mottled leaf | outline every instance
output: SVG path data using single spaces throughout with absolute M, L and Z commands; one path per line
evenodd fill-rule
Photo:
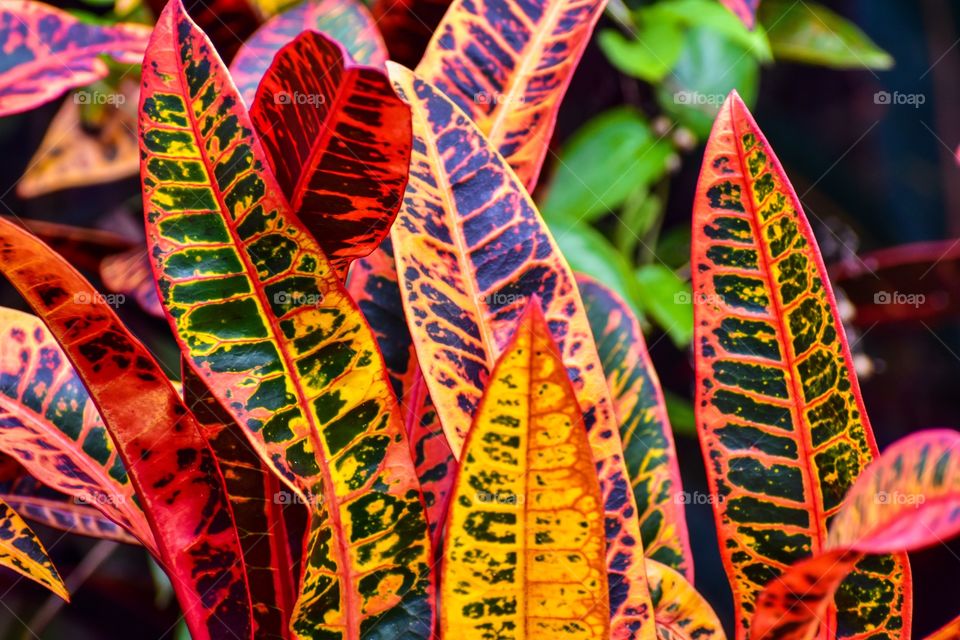
M 454 486 L 441 568 L 441 634 L 445 639 L 488 640 L 497 629 L 516 639 L 575 638 L 585 640 L 609 637 L 609 611 L 602 500 L 584 422 L 556 344 L 535 297 L 518 321 L 516 331 L 497 362 L 464 447 L 461 467 Z
M 258 452 L 313 511 L 302 582 L 292 629 L 298 637 L 355 638 L 373 628 L 385 637 L 404 633 L 411 638 L 427 638 L 432 622 L 430 547 L 420 494 L 403 427 L 374 337 L 316 243 L 291 213 L 252 131 L 249 117 L 222 62 L 178 2 L 171 2 L 159 21 L 146 65 L 141 121 L 142 175 L 149 247 L 172 328 L 190 364 L 225 409 L 247 431 Z
M 255 0 L 185 0 L 184 5 L 190 16 L 210 38 L 225 61 L 232 60 L 242 45 L 257 29 L 263 21 L 263 14 L 259 9 Z M 146 0 L 146 3 L 157 17 L 161 14 L 169 0 Z
M 816 244 L 800 203 L 775 155 L 739 96 L 732 94 L 722 107 L 708 143 L 694 203 L 692 260 L 698 428 L 705 458 L 724 563 L 733 590 L 739 638 L 745 638 L 759 591 L 792 563 L 824 550 L 827 520 L 836 514 L 848 489 L 877 451 L 863 404 L 833 296 Z M 845 588 L 851 590 L 840 609 L 826 612 L 823 637 L 853 637 L 869 628 L 895 635 L 901 633 L 910 590 L 906 564 L 885 558 L 885 573 L 857 572 Z M 857 595 L 860 581 L 869 581 L 890 596 L 867 607 Z
M 23 519 L 7 504 L 0 499 L 0 566 L 10 569 L 44 586 L 65 600 L 69 601 L 69 594 L 58 573 L 42 544 Z
M 113 232 L 46 221 L 12 216 L 0 216 L 0 218 L 23 227 L 39 238 L 52 249 L 77 268 L 84 270 L 97 271 L 103 257 L 133 248 L 136 244 Z
M 159 300 L 156 287 L 145 247 L 140 246 L 123 253 L 106 257 L 100 264 L 100 275 L 105 287 L 115 293 L 131 296 L 145 312 L 158 317 L 163 317 L 163 310 Z
M 141 61 L 150 33 L 149 27 L 133 24 L 118 24 L 110 26 L 85 24 L 69 14 L 46 4 L 29 0 L 5 0 L 0 7 L 0 117 L 25 111 L 55 99 L 70 89 L 85 85 L 107 76 L 108 66 L 99 56 L 108 55 L 121 62 L 135 64 Z
M 693 565 L 684 510 L 683 491 L 673 438 L 659 381 L 650 359 L 639 323 L 627 304 L 613 292 L 588 276 L 577 274 L 577 282 L 597 346 L 618 419 L 626 463 L 637 504 L 643 545 L 646 556 L 682 573 L 689 581 L 693 581 Z
M 376 23 L 364 5 L 356 0 L 307 0 L 294 7 L 273 17 L 256 31 L 242 46 L 230 65 L 230 72 L 246 105 L 252 105 L 257 88 L 277 52 L 304 31 L 311 30 L 321 32 L 342 44 L 354 60 L 362 64 L 382 66 L 387 58 L 386 49 Z
M 726 640 L 722 625 L 708 602 L 683 575 L 673 569 L 654 560 L 646 561 L 647 575 L 653 600 L 658 640 Z
M 605 5 L 605 0 L 569 0 L 517 2 L 510 0 L 454 0 L 437 29 L 417 69 L 418 75 L 444 92 L 472 119 L 514 170 L 522 183 L 531 191 L 536 184 L 563 96 Z
M 629 485 L 615 413 L 574 277 L 522 185 L 468 117 L 437 89 L 400 66 L 390 64 L 389 71 L 399 94 L 412 106 L 414 138 L 411 174 L 400 212 L 391 232 L 405 310 L 427 386 L 454 454 L 459 456 L 463 439 L 472 422 L 490 371 L 512 335 L 516 322 L 530 296 L 539 295 L 552 332 L 561 342 L 563 356 L 585 418 L 604 497 L 614 638 L 632 628 L 639 638 L 653 636 L 649 599 L 644 578 L 642 548 L 635 501 Z
M 351 260 L 371 254 L 386 236 L 398 210 L 406 183 L 411 149 L 410 110 L 392 91 L 389 80 L 383 70 L 354 64 L 339 44 L 322 35 L 308 30 L 278 52 L 260 84 L 250 114 L 278 182 L 293 211 L 316 240 L 336 271 L 344 276 Z

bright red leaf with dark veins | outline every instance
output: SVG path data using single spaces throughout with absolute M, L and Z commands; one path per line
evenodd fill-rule
M 399 208 L 406 183 L 412 142 L 409 107 L 395 96 L 385 73 L 379 69 L 354 64 L 339 44 L 316 32 L 305 32 L 279 51 L 259 87 L 250 115 L 265 148 L 276 177 L 293 210 L 316 239 L 342 278 L 351 260 L 370 254 L 387 234 Z
M 197 424 L 147 349 L 127 331 L 118 318 L 92 286 L 69 264 L 32 235 L 11 223 L 0 219 L 0 270 L 46 324 L 65 352 L 97 405 L 132 480 L 157 542 L 161 557 L 181 605 L 192 636 L 195 640 L 232 637 L 250 638 L 251 606 L 233 514 L 226 499 L 226 490 L 212 453 Z

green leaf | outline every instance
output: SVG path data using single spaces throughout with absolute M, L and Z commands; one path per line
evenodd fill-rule
M 657 137 L 642 115 L 632 108 L 622 107 L 604 113 L 590 121 L 574 134 L 561 151 L 559 161 L 541 210 L 547 220 L 577 221 L 583 219 L 589 221 L 619 207 L 632 192 L 657 180 L 665 173 L 668 159 L 673 151 L 670 143 Z
M 695 28 L 703 27 L 728 40 L 737 44 L 758 61 L 770 61 L 773 57 L 765 31 L 759 28 L 751 31 L 744 23 L 719 3 L 714 0 L 674 0 L 659 3 L 638 10 L 637 17 L 638 21 L 645 24 L 674 24 L 679 26 Z
M 776 59 L 787 60 L 836 68 L 865 68 L 886 70 L 893 66 L 894 60 L 889 54 L 880 48 L 863 32 L 855 25 L 823 5 L 789 0 L 766 0 L 761 6 L 760 19 L 767 27 L 771 46 Z
M 598 44 L 614 67 L 626 74 L 653 83 L 661 81 L 681 56 L 684 32 L 678 24 L 666 22 L 645 23 L 639 27 L 636 38 L 630 38 L 613 29 L 605 29 L 598 34 Z
M 696 437 L 696 428 L 695 411 L 691 402 L 686 398 L 682 397 L 664 389 L 663 394 L 667 410 L 668 419 L 672 427 L 673 433 L 691 437 Z
M 635 274 L 643 311 L 667 333 L 678 347 L 685 347 L 690 343 L 693 333 L 693 325 L 692 298 L 690 285 L 668 268 L 660 264 L 651 264 L 640 267 Z

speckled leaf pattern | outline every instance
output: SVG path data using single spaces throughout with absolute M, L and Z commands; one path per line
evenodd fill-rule
M 306 31 L 278 52 L 260 84 L 250 115 L 275 175 L 294 212 L 321 247 L 334 269 L 344 277 L 350 261 L 372 253 L 386 236 L 398 210 L 406 182 L 412 144 L 409 107 L 396 97 L 384 70 L 354 64 L 342 47 L 324 35 Z
M 535 298 L 518 322 L 515 334 L 496 364 L 463 451 L 462 462 L 454 487 L 442 559 L 441 637 L 450 640 L 487 640 L 494 637 L 513 640 L 572 638 L 590 640 L 609 637 L 609 607 L 604 544 L 602 497 L 583 420 L 562 360 Z
M 11 222 L 28 230 L 78 269 L 94 271 L 98 270 L 103 257 L 130 249 L 136 244 L 116 233 L 98 229 L 69 225 L 41 220 L 10 216 L 0 216 L 0 218 Z
M 172 328 L 191 366 L 238 424 L 247 429 L 262 456 L 313 511 L 304 574 L 292 628 L 297 637 L 327 638 L 394 637 L 402 630 L 410 639 L 428 637 L 432 619 L 430 546 L 422 503 L 400 416 L 372 333 L 315 242 L 291 214 L 252 130 L 250 120 L 222 63 L 176 1 L 171 3 L 160 18 L 145 69 L 141 125 L 143 194 L 150 252 Z
M 693 564 L 684 510 L 685 502 L 673 438 L 659 381 L 650 359 L 639 323 L 628 305 L 615 293 L 589 276 L 576 274 L 577 281 L 613 400 L 624 449 L 624 456 L 637 503 L 644 549 L 646 556 L 681 572 L 689 581 L 693 581 Z
M 224 485 L 211 452 L 196 423 L 148 350 L 126 330 L 116 315 L 96 290 L 67 262 L 22 228 L 0 219 L 0 270 L 49 328 L 95 403 L 122 459 L 155 538 L 161 563 L 165 566 L 194 640 L 208 640 L 229 637 L 250 637 L 251 608 L 233 514 L 226 499 Z
M 752 29 L 756 23 L 756 13 L 761 0 L 720 0 L 724 6 L 725 6 L 745 24 L 748 28 Z
M 70 89 L 86 85 L 107 76 L 108 67 L 98 56 L 106 54 L 121 62 L 140 63 L 151 31 L 145 25 L 121 24 L 106 26 L 85 24 L 69 14 L 49 5 L 29 0 L 5 0 L 0 6 L 0 117 L 23 112 L 55 99 Z
M 511 170 L 463 112 L 438 90 L 398 65 L 388 64 L 396 90 L 412 106 L 414 143 L 410 177 L 401 210 L 391 232 L 405 310 L 425 380 L 454 454 L 458 456 L 494 362 L 509 340 L 527 300 L 535 294 L 541 298 L 551 331 L 557 337 L 589 434 L 604 498 L 613 637 L 652 637 L 653 626 L 643 570 L 643 555 L 636 507 L 624 461 L 616 416 L 574 277 L 530 199 Z
M 314 30 L 329 36 L 343 45 L 357 63 L 382 66 L 387 58 L 386 48 L 374 20 L 364 5 L 357 0 L 308 0 L 273 17 L 257 30 L 242 46 L 230 65 L 230 72 L 245 103 L 252 106 L 257 87 L 277 52 L 305 30 Z
M 377 26 L 382 34 L 390 54 L 390 59 L 413 69 L 420 60 L 433 33 L 451 4 L 451 0 L 374 0 L 372 10 Z
M 0 566 L 10 569 L 44 586 L 65 600 L 69 601 L 69 594 L 57 571 L 40 541 L 22 518 L 7 504 L 0 499 Z
M 760 589 L 794 562 L 824 549 L 827 519 L 836 514 L 846 492 L 876 452 L 834 300 L 816 244 L 799 201 L 779 163 L 743 102 L 735 93 L 723 104 L 708 143 L 694 204 L 692 256 L 698 429 L 703 447 L 724 563 L 734 594 L 739 639 L 745 637 Z M 887 558 L 883 563 L 889 571 L 858 573 L 838 595 L 839 611 L 828 611 L 822 631 L 824 636 L 855 637 L 870 625 L 893 636 L 904 632 L 902 606 L 909 592 L 904 565 Z M 860 604 L 876 596 L 874 608 Z
M 910 435 L 889 447 L 857 480 L 830 526 L 827 542 L 822 553 L 793 566 L 781 578 L 770 583 L 759 599 L 751 637 L 760 640 L 798 640 L 814 637 L 818 623 L 842 581 L 858 562 L 861 569 L 869 568 L 876 577 L 891 569 L 882 563 L 887 556 L 874 555 L 911 551 L 946 542 L 960 533 L 960 433 L 950 430 L 927 430 Z M 877 593 L 864 589 L 862 606 L 869 609 L 877 595 L 897 597 L 895 592 Z M 895 637 L 909 639 L 910 600 L 904 603 L 905 629 Z M 861 588 L 870 584 L 861 582 Z
M 670 567 L 653 560 L 648 560 L 646 564 L 647 574 L 654 606 L 658 640 L 725 640 L 726 637 L 719 619 L 707 601 L 684 576 Z
M 3 328 L 3 338 L 0 342 L 0 450 L 14 459 L 50 487 L 97 509 L 155 550 L 152 533 L 146 519 L 136 503 L 134 489 L 110 435 L 80 379 L 61 349 L 42 321 L 34 315 L 0 307 L 0 324 Z
M 160 303 L 149 260 L 144 246 L 138 246 L 126 252 L 105 257 L 100 266 L 100 275 L 105 287 L 111 291 L 126 296 L 130 296 L 145 311 L 151 315 L 158 317 L 163 317 L 163 310 Z
M 548 147 L 559 107 L 579 60 L 605 5 L 605 0 L 534 0 L 523 2 L 508 0 L 453 0 L 416 69 L 418 74 L 448 95 L 477 125 L 514 169 L 523 184 L 531 191 L 535 185 Z

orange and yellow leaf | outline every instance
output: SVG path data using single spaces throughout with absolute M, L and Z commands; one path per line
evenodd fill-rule
M 16 572 L 44 586 L 68 602 L 69 594 L 58 573 L 40 541 L 22 518 L 7 504 L 0 499 L 0 565 Z
M 653 600 L 658 640 L 725 640 L 726 637 L 720 621 L 708 602 L 683 575 L 666 565 L 648 559 L 646 563 L 647 575 Z

